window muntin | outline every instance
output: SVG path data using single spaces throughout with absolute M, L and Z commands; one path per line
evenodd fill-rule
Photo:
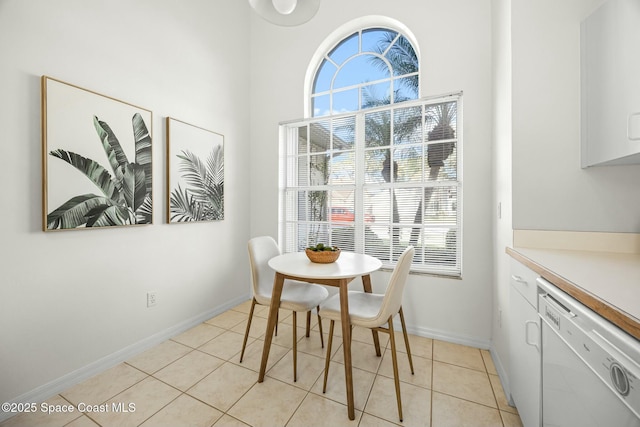
M 343 63 L 346 59 L 358 53 L 359 51 L 358 43 L 359 43 L 359 33 L 355 33 L 341 41 L 328 55 L 331 61 L 339 65 Z
M 368 28 L 352 34 L 336 45 L 324 58 L 316 71 L 311 97 L 312 115 L 316 117 L 355 111 L 372 107 L 372 104 L 382 105 L 417 99 L 419 95 L 419 80 L 417 55 L 409 40 L 394 30 L 379 28 Z
M 333 89 L 338 89 L 352 86 L 356 86 L 363 82 L 362 79 L 362 69 L 369 69 L 367 76 L 367 81 L 376 81 L 389 80 L 391 75 L 389 67 L 379 67 L 371 69 L 369 63 L 376 60 L 377 55 L 364 54 L 356 56 L 349 60 L 340 67 L 334 78 L 333 85 Z

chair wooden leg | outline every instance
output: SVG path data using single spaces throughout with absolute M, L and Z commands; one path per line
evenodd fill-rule
M 318 325 L 321 342 L 321 348 L 324 348 L 324 344 L 323 333 L 321 317 L 319 314 L 319 306 L 317 306 L 317 311 Z
M 240 363 L 242 363 L 243 358 L 247 342 L 251 324 L 255 306 L 257 302 L 255 298 L 253 298 L 248 319 L 245 333 L 242 348 L 240 359 Z
M 325 364 L 325 368 L 323 386 L 323 393 L 325 393 L 327 384 L 328 374 L 330 362 L 332 342 L 334 330 L 335 321 L 331 319 L 330 323 L 330 327 L 328 340 L 326 357 Z
M 307 310 L 306 325 L 306 336 L 307 338 L 310 337 L 310 333 L 311 315 L 311 310 L 309 310 L 308 312 Z
M 403 333 L 405 344 L 406 349 L 410 366 L 412 376 L 414 374 L 414 370 L 412 361 L 412 357 L 410 349 L 409 341 L 403 311 L 402 307 L 400 307 L 399 313 L 402 327 L 403 329 Z
M 391 347 L 392 353 L 392 360 L 396 393 L 399 418 L 400 422 L 404 421 L 403 420 L 400 387 L 398 366 L 397 363 L 397 357 L 395 339 L 393 327 L 393 316 L 391 316 L 388 321 L 388 328 L 390 336 Z
M 297 380 L 297 312 L 293 311 L 293 329 L 292 333 L 293 339 L 293 374 L 294 382 L 298 381 Z
M 279 315 L 279 308 L 277 312 L 276 311 L 276 316 L 275 331 L 274 335 L 277 336 L 278 331 Z

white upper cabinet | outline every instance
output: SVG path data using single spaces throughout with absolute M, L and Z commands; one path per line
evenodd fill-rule
M 640 164 L 640 0 L 609 0 L 582 22 L 581 29 L 581 161 L 582 167 L 604 165 Z

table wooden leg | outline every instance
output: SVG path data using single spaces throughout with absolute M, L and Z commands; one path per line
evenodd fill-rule
M 277 322 L 277 318 L 284 281 L 284 277 L 281 273 L 276 273 L 274 280 L 271 302 L 268 319 L 265 337 L 263 350 L 258 382 L 263 382 L 266 370 L 267 363 L 274 330 Z
M 346 389 L 348 408 L 348 416 L 351 421 L 355 419 L 354 401 L 352 363 L 351 352 L 351 329 L 348 304 L 348 282 L 342 278 L 340 281 L 340 295 L 341 317 L 343 343 L 345 374 Z
M 372 333 L 375 350 L 378 357 L 381 357 L 381 352 L 378 333 L 377 330 L 372 329 Z M 372 288 L 370 275 L 367 274 L 362 276 L 363 287 L 365 292 L 372 293 Z

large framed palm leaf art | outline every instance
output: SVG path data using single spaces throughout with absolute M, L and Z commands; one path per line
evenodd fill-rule
M 152 224 L 152 111 L 45 76 L 41 78 L 42 90 L 43 204 L 43 231 L 85 229 Z
M 168 196 L 167 207 L 167 219 L 169 223 L 198 222 L 224 220 L 224 138 L 221 134 L 168 117 L 166 121 L 167 143 L 167 192 Z

